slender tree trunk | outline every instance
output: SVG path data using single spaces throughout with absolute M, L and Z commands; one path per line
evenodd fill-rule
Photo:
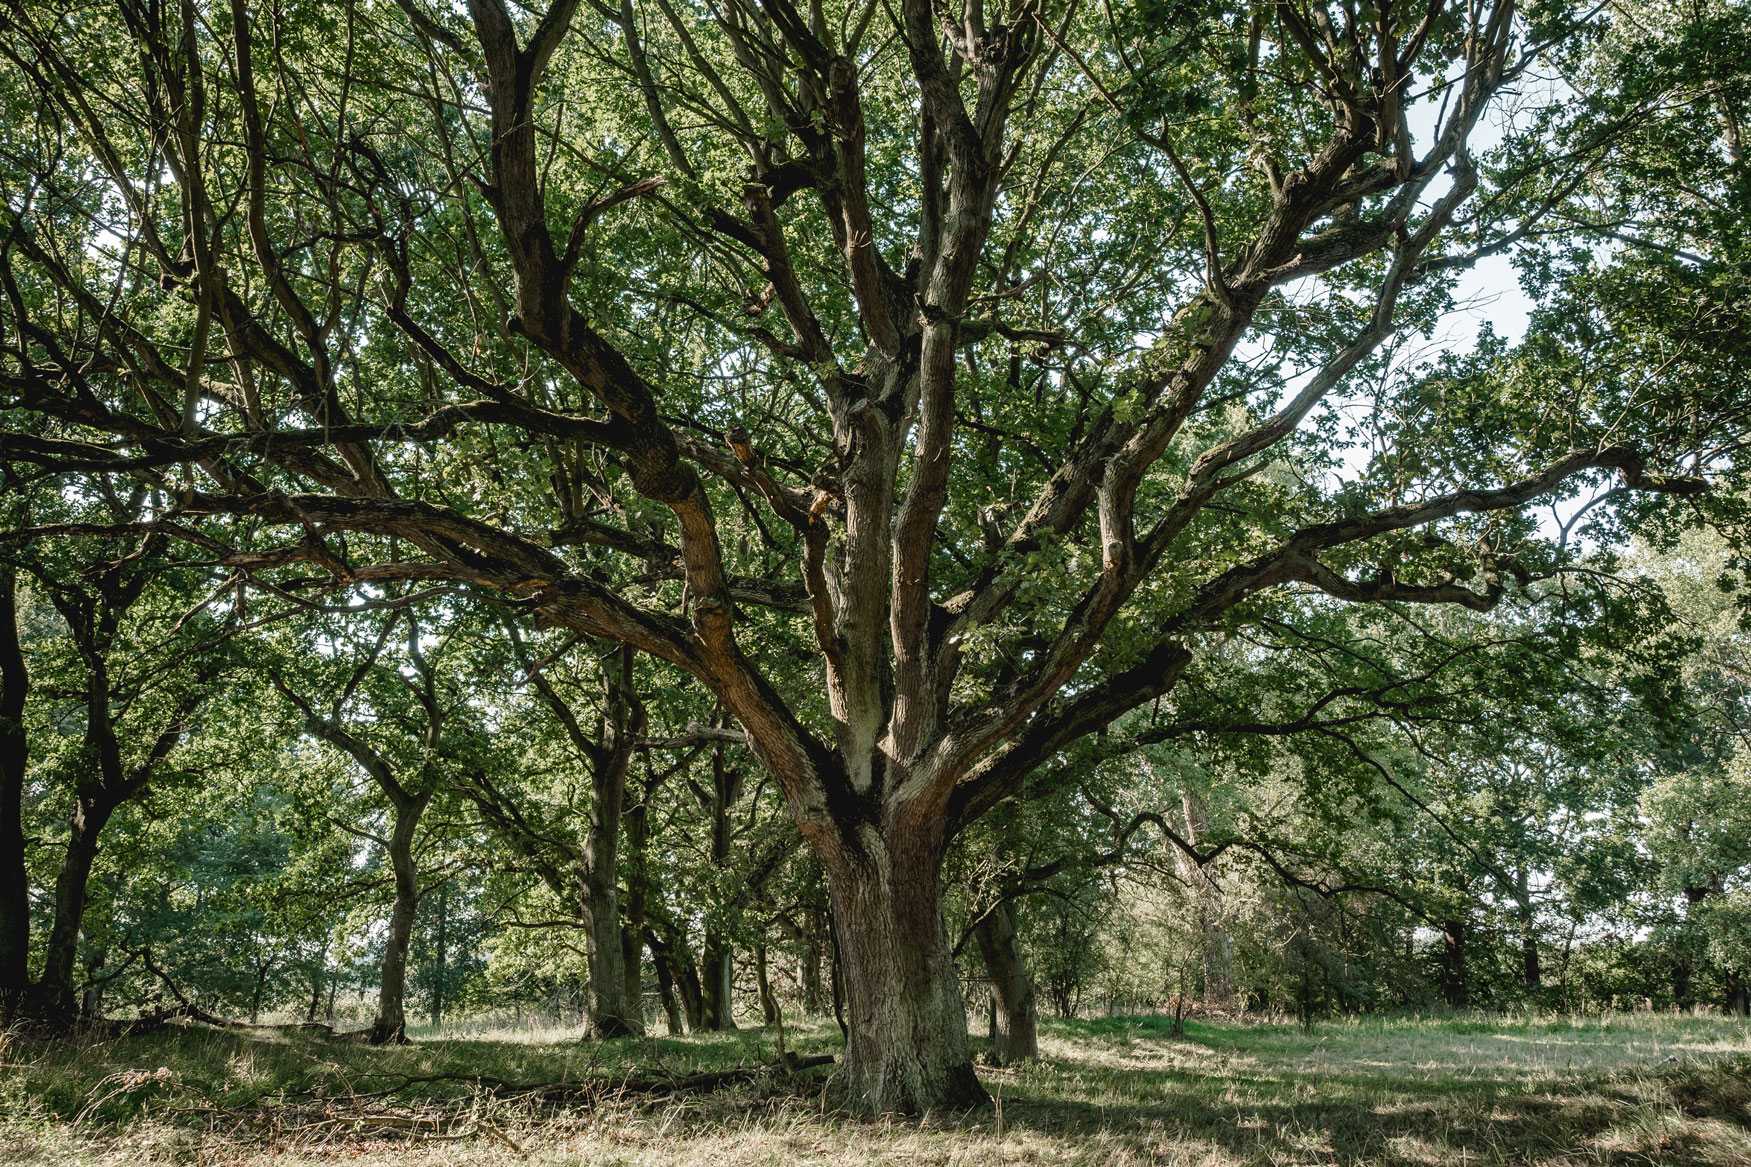
M 1541 965 L 1529 876 L 1525 870 L 1516 871 L 1515 895 L 1518 905 L 1518 914 L 1521 936 L 1521 971 L 1524 988 L 1535 991 L 1541 987 Z
M 95 919 L 89 904 L 82 918 L 83 978 L 87 986 L 80 995 L 80 1017 L 87 1024 L 101 1023 L 104 1015 L 105 986 L 99 982 L 110 959 L 106 936 L 112 929 L 116 905 L 122 894 L 125 883 L 120 872 L 112 870 L 100 881 L 107 919 Z
M 632 698 L 632 649 L 623 645 L 604 675 L 604 713 L 601 745 L 592 758 L 592 804 L 583 853 L 583 875 L 589 924 L 586 935 L 589 973 L 591 1033 L 598 1038 L 611 1038 L 642 1033 L 642 1019 L 628 998 L 628 983 L 618 884 L 618 856 L 627 770 L 641 714 Z
M 412 846 L 419 819 L 431 797 L 429 791 L 397 805 L 388 850 L 394 877 L 395 893 L 380 974 L 377 1018 L 370 1032 L 370 1040 L 375 1044 L 404 1042 L 406 1026 L 405 997 L 407 958 L 417 911 L 419 895 Z
M 653 927 L 647 931 L 647 942 L 652 950 L 653 962 L 663 966 L 674 991 L 679 996 L 689 1030 L 698 1031 L 704 1028 L 703 990 L 698 969 L 693 962 L 684 940 L 677 931 L 658 931 L 658 921 L 653 921 Z
M 832 1014 L 844 1040 L 849 1043 L 850 1033 L 845 1014 L 845 982 L 842 959 L 839 946 L 837 926 L 829 909 L 828 921 L 831 961 L 829 972 L 831 995 Z
M 1441 984 L 1445 1002 L 1452 1008 L 1463 1008 L 1469 1004 L 1468 976 L 1466 967 L 1467 927 L 1464 919 L 1447 919 L 1443 925 L 1443 943 Z
M 80 934 L 88 898 L 90 877 L 98 849 L 99 837 L 117 805 L 111 799 L 86 792 L 76 797 L 67 844 L 54 887 L 54 916 L 45 950 L 42 976 L 32 990 L 36 1003 L 32 1010 L 53 1026 L 71 1025 L 77 1013 L 75 982 Z
M 429 1015 L 431 1027 L 436 1031 L 442 1024 L 447 973 L 448 883 L 441 884 L 438 891 L 435 954 L 436 969 L 431 991 Z
M 1182 851 L 1174 848 L 1181 875 L 1191 889 L 1195 917 L 1198 926 L 1203 985 L 1202 994 L 1205 1000 L 1223 1006 L 1232 1005 L 1234 996 L 1233 941 L 1227 927 L 1221 888 L 1209 870 L 1200 866 Z M 1203 799 L 1197 791 L 1188 788 L 1181 792 L 1188 841 L 1195 847 L 1200 846 L 1208 832 L 1208 812 Z
M 721 923 L 708 916 L 701 954 L 702 1002 L 702 1021 L 706 1029 L 721 1031 L 737 1029 L 733 1015 L 733 949 Z M 731 860 L 732 828 L 729 811 L 741 792 L 739 772 L 727 764 L 724 749 L 719 745 L 712 754 L 712 784 L 709 811 L 711 822 L 711 860 L 717 867 L 725 867 Z
M 772 1026 L 778 1023 L 780 1015 L 779 1006 L 770 981 L 766 945 L 760 944 L 754 948 L 757 989 L 762 1012 L 763 1025 Z
M 799 961 L 799 979 L 803 1012 L 809 1016 L 820 1016 L 825 1010 L 825 996 L 821 974 L 821 968 L 826 945 L 823 939 L 825 930 L 824 913 L 812 907 L 807 910 L 802 940 L 802 949 Z
M 648 796 L 639 798 L 637 805 L 625 809 L 623 821 L 626 838 L 626 862 L 621 865 L 625 870 L 626 896 L 622 908 L 622 956 L 626 1003 L 637 1021 L 639 1033 L 644 1033 L 643 1009 L 643 956 L 649 886 L 647 866 L 648 818 Z
M 664 1011 L 668 1033 L 673 1036 L 686 1033 L 685 1018 L 680 1005 L 668 961 L 660 955 L 652 943 L 653 967 L 657 980 L 660 1000 Z
M 822 858 L 831 890 L 849 1028 L 845 1070 L 852 1091 L 876 1112 L 965 1109 L 988 1101 L 972 1066 L 960 987 L 942 917 L 940 895 L 940 848 L 918 851 L 893 849 L 871 831 L 860 855 L 825 847 Z
M 85 977 L 88 984 L 82 995 L 80 1010 L 82 1019 L 87 1023 L 94 1023 L 103 1020 L 104 986 L 96 983 L 107 963 L 107 950 L 101 945 L 96 945 L 88 943 L 85 964 Z
M 272 958 L 260 962 L 258 966 L 252 992 L 250 1011 L 250 1021 L 252 1025 L 258 1023 L 262 1004 L 264 999 L 266 981 L 273 964 Z
M 29 988 L 29 896 L 22 822 L 23 791 L 28 764 L 28 740 L 23 719 L 29 679 L 18 638 L 16 575 L 12 567 L 0 565 L 0 1029 L 10 1025 Z
M 311 996 L 307 1009 L 305 1019 L 306 1023 L 313 1023 L 317 1020 L 323 997 L 326 967 L 326 951 L 311 977 Z
M 974 934 L 991 980 L 993 1004 L 993 1052 L 998 1065 L 1037 1059 L 1039 1055 L 1035 987 L 1026 967 L 1015 922 L 1013 905 L 1006 901 L 998 905 L 983 917 L 975 928 Z

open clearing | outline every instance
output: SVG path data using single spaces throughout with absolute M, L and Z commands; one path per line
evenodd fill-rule
M 420 1038 L 408 1047 L 377 1049 L 264 1030 L 247 1034 L 202 1029 L 54 1047 L 13 1044 L 0 1071 L 0 1161 L 43 1164 L 252 1163 L 707 1165 L 905 1163 L 966 1165 L 1054 1163 L 1196 1165 L 1600 1164 L 1751 1165 L 1751 1022 L 1715 1017 L 1613 1015 L 1592 1019 L 1365 1018 L 1300 1027 L 1191 1022 L 1178 1038 L 1166 1018 L 1134 1017 L 1046 1023 L 1039 1065 L 981 1072 L 1002 1109 L 910 1121 L 857 1119 L 836 1111 L 825 1070 L 794 1077 L 771 1075 L 708 1092 L 633 1096 L 661 1080 L 774 1060 L 774 1031 L 583 1043 L 564 1030 Z M 818 1026 L 789 1033 L 789 1048 L 802 1055 L 834 1052 L 837 1032 Z M 544 1096 L 476 1085 L 498 1083 L 563 1085 Z M 613 1083 L 604 1095 L 577 1098 L 578 1083 Z

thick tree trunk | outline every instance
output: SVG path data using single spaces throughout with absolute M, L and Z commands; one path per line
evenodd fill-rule
M 412 854 L 412 845 L 419 819 L 430 798 L 427 792 L 396 808 L 392 832 L 388 842 L 388 853 L 394 876 L 395 892 L 380 974 L 377 1018 L 370 1031 L 370 1040 L 376 1044 L 404 1042 L 406 1029 L 405 996 L 407 959 L 418 906 L 417 872 Z
M 968 1047 L 965 1010 L 940 907 L 940 852 L 895 852 L 869 831 L 862 854 L 853 856 L 830 850 L 822 856 L 832 894 L 848 1027 L 845 1073 L 852 1090 L 875 1112 L 915 1112 L 968 1109 L 989 1100 L 975 1075 Z
M 703 944 L 700 973 L 702 995 L 701 1004 L 701 1024 L 703 1028 L 715 1031 L 731 1031 L 737 1028 L 733 1015 L 733 952 L 728 939 L 721 930 L 707 926 Z
M 1522 973 L 1525 986 L 1529 989 L 1536 990 L 1540 988 L 1542 975 L 1539 946 L 1536 937 L 1530 931 L 1522 935 Z
M 1693 1003 L 1691 993 L 1692 964 L 1688 958 L 1680 958 L 1673 961 L 1671 972 L 1671 978 L 1673 997 L 1676 1008 L 1682 1012 L 1690 1012 Z
M 973 931 L 991 981 L 993 1001 L 993 1053 L 998 1065 L 1037 1059 L 1039 1055 L 1035 987 L 1026 967 L 1015 922 L 1013 905 L 1006 901 L 996 906 L 979 921 Z
M 604 1039 L 627 1036 L 637 1032 L 627 1002 L 627 982 L 617 888 L 611 872 L 587 874 L 586 931 L 589 1000 L 588 1007 L 591 1036 Z
M 22 798 L 28 762 L 28 742 L 23 719 L 29 679 L 18 638 L 16 576 L 13 568 L 0 564 L 0 1030 L 10 1024 L 29 987 L 29 897 L 22 823 Z

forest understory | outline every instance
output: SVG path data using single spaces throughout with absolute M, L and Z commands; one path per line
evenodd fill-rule
M 686 1165 L 901 1163 L 973 1165 L 1052 1163 L 1234 1167 L 1241 1165 L 1710 1165 L 1751 1164 L 1751 1023 L 1741 1018 L 1650 1013 L 1493 1017 L 1482 1012 L 1337 1019 L 1301 1025 L 1191 1020 L 1175 1035 L 1171 1017 L 1135 1016 L 1044 1022 L 1038 1063 L 980 1070 L 995 1102 L 979 1110 L 906 1119 L 856 1117 L 841 1107 L 831 1068 L 782 1072 L 777 1029 L 580 1043 L 574 1030 L 531 1028 L 421 1037 L 404 1046 L 369 1047 L 287 1030 L 172 1029 L 148 1036 L 39 1045 L 14 1041 L 0 1065 L 0 1162 L 42 1164 L 301 1163 Z M 796 1060 L 841 1052 L 836 1030 L 818 1022 L 786 1033 L 785 1047 Z M 716 1086 L 684 1087 L 734 1067 L 766 1069 Z

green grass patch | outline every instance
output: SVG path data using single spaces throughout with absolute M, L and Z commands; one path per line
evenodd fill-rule
M 960 1167 L 1057 1163 L 1226 1167 L 1315 1164 L 1373 1167 L 1444 1165 L 1751 1167 L 1751 1025 L 1729 1018 L 1640 1015 L 1579 1018 L 1365 1017 L 1301 1026 L 1190 1021 L 1177 1037 L 1170 1018 L 1145 1016 L 1045 1022 L 1040 1063 L 982 1072 L 1002 1111 L 872 1121 L 841 1112 L 819 1077 L 740 1084 L 708 1094 L 659 1099 L 509 1100 L 477 1090 L 471 1077 L 525 1083 L 679 1076 L 772 1060 L 777 1039 L 773 1030 L 590 1043 L 567 1031 L 427 1037 L 393 1049 L 348 1045 L 304 1034 L 175 1030 L 141 1038 L 11 1046 L 0 1069 L 0 1162 L 84 1164 L 368 1162 L 684 1165 L 920 1163 Z M 340 1100 L 365 1096 L 411 1078 L 430 1078 L 374 1104 L 405 1125 L 385 1129 L 322 1116 Z M 819 1022 L 787 1032 L 787 1048 L 805 1054 L 835 1049 L 838 1031 Z

